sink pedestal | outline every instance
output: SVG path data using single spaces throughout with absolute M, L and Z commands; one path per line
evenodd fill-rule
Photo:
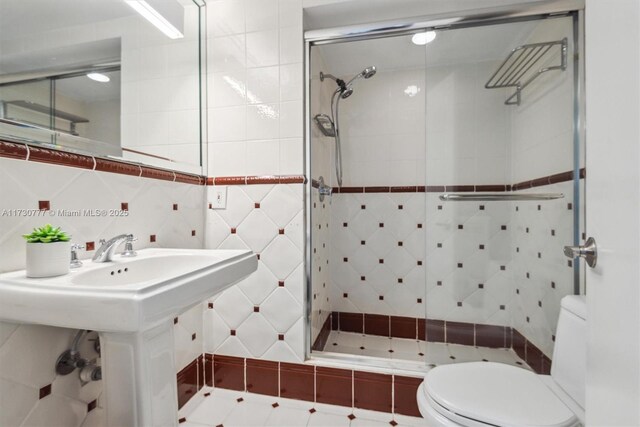
M 100 333 L 104 392 L 106 408 L 106 422 L 108 427 L 160 427 L 177 425 L 177 390 L 174 352 L 173 319 L 168 319 L 157 326 L 142 332 L 132 333 L 118 333 L 104 332 Z
M 86 264 L 67 275 L 48 278 L 28 278 L 24 270 L 0 274 L 0 321 L 98 331 L 101 337 L 103 381 L 107 425 L 111 427 L 156 427 L 177 426 L 178 414 L 173 318 L 246 277 L 257 269 L 257 256 L 248 250 L 222 250 L 147 248 L 138 251 L 138 256 L 133 258 L 116 258 L 111 262 Z

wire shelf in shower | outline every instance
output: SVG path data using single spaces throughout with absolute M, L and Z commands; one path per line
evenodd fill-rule
M 512 51 L 486 83 L 484 87 L 488 89 L 509 88 L 517 89 L 505 102 L 506 105 L 521 105 L 522 91 L 543 73 L 554 70 L 567 70 L 567 37 L 561 40 L 529 44 L 516 47 Z M 548 65 L 549 61 L 555 60 L 555 56 L 559 56 L 559 63 Z

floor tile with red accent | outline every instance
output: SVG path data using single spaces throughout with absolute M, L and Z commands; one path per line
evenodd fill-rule
M 203 388 L 195 398 L 198 404 L 187 404 L 180 412 L 179 417 L 184 420 L 179 427 L 196 427 L 211 426 L 220 427 L 257 426 L 282 427 L 286 426 L 297 427 L 387 427 L 391 426 L 404 427 L 424 426 L 424 419 L 386 413 L 288 399 L 223 389 Z M 205 397 L 204 393 L 211 393 Z

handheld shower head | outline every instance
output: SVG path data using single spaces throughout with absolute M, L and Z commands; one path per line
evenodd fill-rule
M 372 77 L 376 74 L 377 71 L 375 66 L 370 66 L 366 68 L 361 72 L 362 77 L 363 77 L 366 79 L 368 79 Z
M 367 67 L 359 73 L 346 83 L 346 86 L 349 87 L 351 86 L 351 83 L 360 78 L 368 79 L 372 77 L 376 74 L 377 71 L 375 66 L 371 66 Z

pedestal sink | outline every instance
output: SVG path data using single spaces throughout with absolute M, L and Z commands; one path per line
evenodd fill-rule
M 177 398 L 173 332 L 173 319 L 179 314 L 232 285 L 257 269 L 257 258 L 250 250 L 142 249 L 135 258 L 116 258 L 114 262 L 100 263 L 85 262 L 85 265 L 67 275 L 42 279 L 27 279 L 24 270 L 0 275 L 0 321 L 37 324 L 100 331 L 103 377 L 108 426 L 126 427 L 177 426 Z

